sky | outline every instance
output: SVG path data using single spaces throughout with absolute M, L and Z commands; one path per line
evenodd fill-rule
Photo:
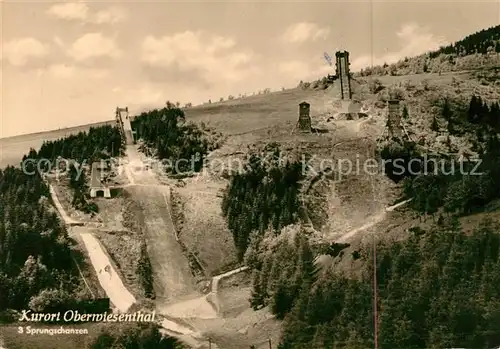
M 338 49 L 350 51 L 351 67 L 355 71 L 372 64 L 392 63 L 402 58 L 419 54 L 460 39 L 478 30 L 500 24 L 500 0 L 482 1 L 365 1 L 294 2 L 290 1 L 256 2 L 161 1 L 63 2 L 0 0 L 1 77 L 0 96 L 0 138 L 109 120 L 114 119 L 114 108 L 128 106 L 132 114 L 164 105 L 167 100 L 195 104 L 268 88 L 295 87 L 300 80 L 309 81 L 334 72 L 324 58 L 324 51 L 333 56 Z

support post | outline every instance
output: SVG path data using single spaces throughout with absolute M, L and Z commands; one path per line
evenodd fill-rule
M 377 280 L 377 270 L 376 249 L 376 245 L 375 236 L 373 233 L 373 249 L 374 271 L 373 278 L 374 306 L 374 349 L 378 349 L 378 313 Z

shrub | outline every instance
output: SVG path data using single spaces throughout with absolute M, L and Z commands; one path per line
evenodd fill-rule
M 150 260 L 147 251 L 147 247 L 145 243 L 141 244 L 140 257 L 137 268 L 137 273 L 140 279 L 144 292 L 144 293 L 147 298 L 154 299 L 155 295 L 153 285 L 153 279 L 152 268 Z
M 373 94 L 375 94 L 384 89 L 385 87 L 379 79 L 371 79 L 368 84 L 370 92 Z

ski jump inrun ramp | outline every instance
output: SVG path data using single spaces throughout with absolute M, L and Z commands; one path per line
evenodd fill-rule
M 116 112 L 116 118 L 119 125 L 124 136 L 125 136 L 127 146 L 128 145 L 132 145 L 135 143 L 132 129 L 128 110 L 128 107 L 124 108 L 117 107 Z

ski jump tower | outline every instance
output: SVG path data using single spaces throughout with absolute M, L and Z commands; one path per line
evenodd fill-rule
M 126 142 L 127 145 L 131 145 L 135 144 L 135 142 L 131 125 L 128 109 L 128 107 L 123 108 L 117 107 L 116 110 L 116 120 L 123 137 L 125 138 Z
M 403 129 L 404 125 L 402 123 L 402 116 L 400 110 L 400 100 L 389 100 L 387 103 L 387 127 L 388 133 L 390 137 L 394 137 L 401 138 L 403 134 Z
M 340 82 L 340 92 L 342 100 L 348 100 L 352 99 L 352 94 L 350 80 L 350 72 L 349 65 L 350 67 L 349 58 L 349 52 L 345 51 L 336 51 L 336 75 Z

